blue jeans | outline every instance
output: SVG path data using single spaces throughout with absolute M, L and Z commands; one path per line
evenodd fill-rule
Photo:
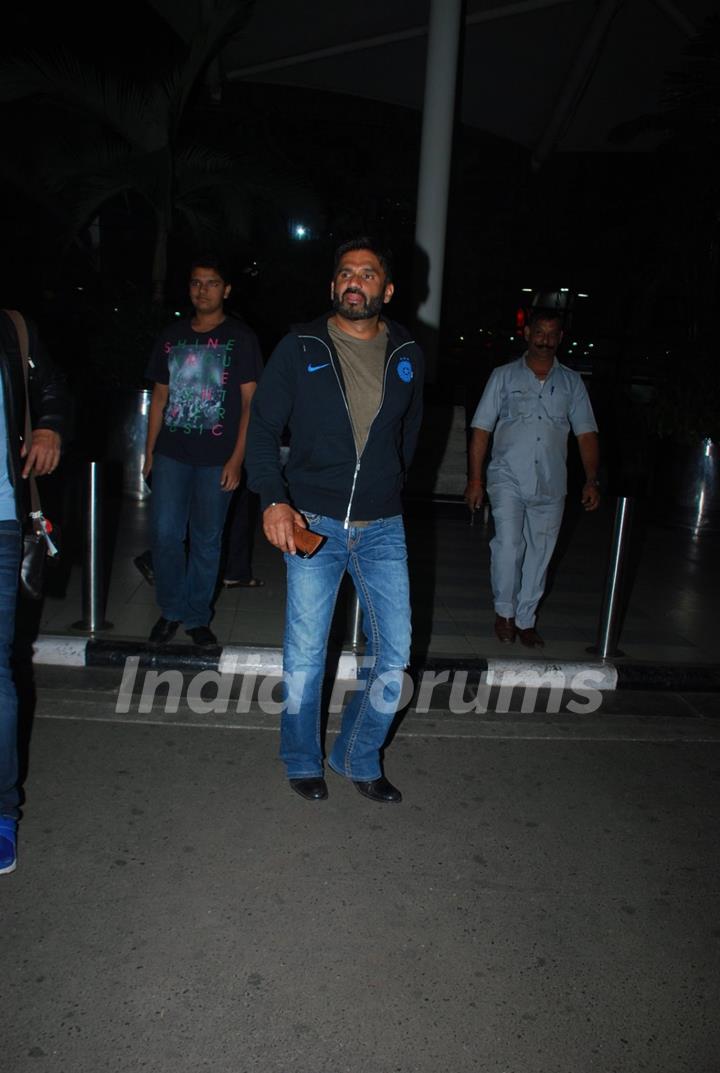
M 12 819 L 18 819 L 19 790 L 17 785 L 18 773 L 17 742 L 17 697 L 10 664 L 10 656 L 14 639 L 15 613 L 18 589 L 21 548 L 20 525 L 16 520 L 2 520 L 0 524 L 0 816 Z
M 224 524 L 232 493 L 220 488 L 221 466 L 194 466 L 157 454 L 153 461 L 151 508 L 151 532 L 153 565 L 157 598 L 162 614 L 166 619 L 183 622 L 187 629 L 208 625 L 212 615 L 212 604 L 216 589 Z M 186 536 L 190 537 L 186 551 Z
M 310 528 L 328 538 L 316 556 L 308 559 L 287 555 L 287 602 L 284 648 L 285 710 L 282 717 L 280 754 L 290 779 L 317 777 L 323 774 L 323 752 L 321 740 L 321 701 L 329 633 L 339 587 L 346 570 L 353 580 L 363 613 L 363 627 L 367 642 L 357 689 L 344 710 L 341 729 L 327 762 L 334 771 L 353 780 L 369 781 L 381 776 L 379 755 L 402 696 L 403 672 L 409 661 L 411 632 L 407 556 L 403 523 L 400 516 L 375 521 L 366 526 L 344 529 L 341 520 L 305 513 Z

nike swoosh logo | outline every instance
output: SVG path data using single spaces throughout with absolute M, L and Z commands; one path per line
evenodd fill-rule
M 308 364 L 307 367 L 307 372 L 311 373 L 315 372 L 329 366 L 330 363 L 325 363 L 320 365 L 316 365 Z

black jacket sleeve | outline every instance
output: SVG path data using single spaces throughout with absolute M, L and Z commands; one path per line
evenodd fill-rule
M 28 320 L 30 366 L 28 379 L 31 417 L 33 428 L 49 429 L 56 432 L 64 442 L 69 438 L 71 419 L 71 404 L 64 374 L 51 360 L 40 338 L 34 324 Z
M 414 378 L 414 391 L 412 401 L 403 423 L 403 460 L 406 475 L 412 461 L 416 448 L 423 416 L 424 357 L 419 348 L 416 352 L 416 374 Z
M 280 446 L 283 433 L 291 415 L 295 396 L 298 337 L 288 334 L 280 342 L 269 359 L 252 400 L 245 461 L 249 487 L 259 495 L 262 511 L 272 502 L 289 502 L 288 492 L 281 470 Z

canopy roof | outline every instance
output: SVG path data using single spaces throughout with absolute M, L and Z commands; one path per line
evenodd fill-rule
M 716 0 L 467 0 L 459 111 L 463 123 L 542 152 L 618 150 L 618 145 L 608 143 L 609 132 L 620 123 L 655 109 L 660 101 L 665 73 L 680 66 L 688 38 L 718 7 Z M 258 0 L 245 30 L 222 53 L 224 78 L 324 90 L 421 109 L 430 0 L 366 0 L 356 5 L 320 0 L 305 5 L 292 0 Z M 197 26 L 202 0 L 151 0 L 155 9 L 187 40 Z M 635 150 L 654 146 L 656 140 L 649 134 L 627 146 Z

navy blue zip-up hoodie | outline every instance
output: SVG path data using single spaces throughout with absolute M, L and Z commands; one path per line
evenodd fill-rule
M 281 340 L 270 358 L 253 399 L 245 459 L 249 486 L 259 494 L 263 511 L 272 502 L 291 502 L 294 508 L 343 520 L 373 520 L 401 513 L 401 491 L 417 441 L 421 421 L 424 368 L 423 353 L 403 327 L 384 318 L 388 336 L 381 404 L 369 428 L 368 438 L 361 454 L 357 455 L 340 363 L 326 327 L 330 313 L 309 324 L 295 329 Z M 283 475 L 280 466 L 280 442 L 285 427 L 291 432 L 289 459 Z

